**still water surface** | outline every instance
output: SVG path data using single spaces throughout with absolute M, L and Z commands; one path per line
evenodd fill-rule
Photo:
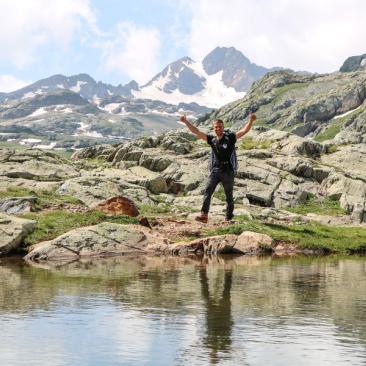
M 122 257 L 51 265 L 31 266 L 18 259 L 0 259 L 0 365 L 8 366 L 19 365 L 96 365 L 267 365 L 366 365 L 366 257 L 288 258 L 284 259 L 262 258 L 208 259 L 156 258 L 147 257 L 133 258 Z

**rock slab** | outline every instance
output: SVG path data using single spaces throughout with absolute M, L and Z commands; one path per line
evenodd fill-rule
M 149 254 L 157 248 L 163 251 L 169 244 L 169 240 L 145 227 L 137 225 L 126 225 L 104 222 L 97 225 L 75 229 L 60 236 L 52 240 L 39 243 L 33 249 L 25 258 L 27 260 L 36 261 L 59 260 L 67 258 L 98 257 L 129 254 L 134 253 Z
M 32 220 L 23 219 L 15 217 L 0 213 L 0 256 L 7 254 L 12 250 L 17 248 L 25 237 L 27 235 L 33 231 L 36 225 L 36 222 Z

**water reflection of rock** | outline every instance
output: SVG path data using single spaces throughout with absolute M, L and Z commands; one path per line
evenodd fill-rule
M 49 277 L 46 272 L 41 272 L 36 269 L 27 267 L 24 262 L 19 260 L 13 260 L 11 261 L 7 261 L 6 265 L 2 262 L 0 262 L 0 317 L 2 312 L 10 313 L 28 312 L 37 309 L 42 309 L 46 310 L 50 308 L 50 303 L 58 291 L 58 286 L 47 286 L 47 279 Z

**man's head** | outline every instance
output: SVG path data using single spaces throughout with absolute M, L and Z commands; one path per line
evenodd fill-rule
M 223 120 L 219 119 L 215 119 L 217 120 L 213 120 L 212 123 L 213 129 L 217 137 L 221 138 L 223 136 L 224 132 L 224 124 Z

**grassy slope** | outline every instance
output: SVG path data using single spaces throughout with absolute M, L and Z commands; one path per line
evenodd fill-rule
M 314 196 L 309 198 L 306 202 L 300 205 L 293 207 L 286 208 L 286 210 L 295 213 L 304 215 L 308 213 L 312 213 L 320 215 L 327 215 L 331 216 L 346 215 L 347 211 L 340 207 L 339 201 L 328 198 L 324 198 L 323 200 L 320 200 Z
M 303 224 L 285 225 L 265 223 L 254 220 L 249 221 L 243 217 L 239 217 L 239 222 L 233 225 L 212 230 L 205 232 L 209 235 L 239 234 L 247 230 L 269 235 L 275 240 L 288 242 L 296 244 L 301 249 L 321 250 L 325 252 L 342 253 L 349 253 L 366 251 L 366 229 L 358 227 L 337 227 L 324 225 L 314 222 Z

